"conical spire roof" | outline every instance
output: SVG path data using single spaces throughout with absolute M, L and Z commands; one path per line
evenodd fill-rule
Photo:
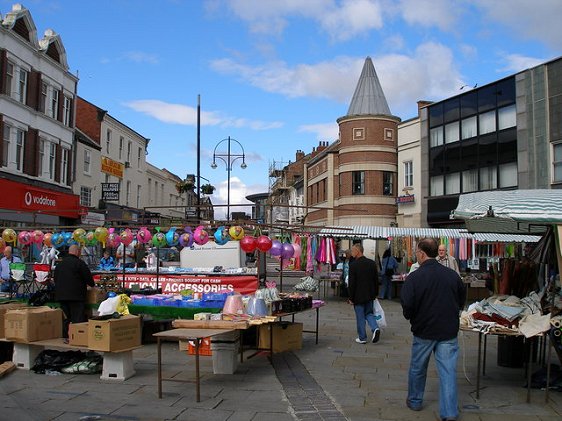
M 371 58 L 367 57 L 364 64 L 360 77 L 353 96 L 346 116 L 363 115 L 387 115 L 392 116 L 373 64 Z

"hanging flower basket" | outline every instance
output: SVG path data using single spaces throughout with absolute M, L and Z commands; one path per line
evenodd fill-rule
M 176 185 L 176 189 L 180 194 L 183 193 L 190 191 L 193 191 L 194 187 L 194 183 L 193 183 L 190 181 L 184 181 L 182 182 L 178 182 Z
M 215 188 L 213 185 L 209 184 L 205 184 L 201 186 L 201 192 L 204 194 L 210 195 L 214 193 L 215 189 Z

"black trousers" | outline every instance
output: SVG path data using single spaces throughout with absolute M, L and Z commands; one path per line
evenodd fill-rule
M 63 323 L 63 338 L 68 338 L 68 329 L 70 323 L 80 323 L 88 321 L 86 316 L 85 309 L 85 301 L 66 301 L 60 301 L 60 306 L 65 316 Z

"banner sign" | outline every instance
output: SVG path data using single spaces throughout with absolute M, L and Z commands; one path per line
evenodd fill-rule
M 119 199 L 119 183 L 101 183 L 102 189 L 102 200 L 107 201 L 118 201 Z
M 124 164 L 104 156 L 101 156 L 101 172 L 118 177 L 123 179 L 124 168 Z
M 406 195 L 402 196 L 398 196 L 396 199 L 396 203 L 398 204 L 413 203 L 415 202 L 415 195 Z
M 163 274 L 158 276 L 158 287 L 162 288 L 162 293 L 178 293 L 185 289 L 190 289 L 196 292 L 206 293 L 237 292 L 244 295 L 254 293 L 258 287 L 258 280 L 256 276 L 205 276 L 175 275 Z M 156 289 L 156 274 L 125 273 L 125 288 L 131 288 L 131 285 L 136 284 L 141 288 L 150 287 Z M 123 278 L 123 274 L 119 272 L 110 272 L 117 276 L 117 282 L 122 282 Z M 94 276 L 94 281 L 99 282 L 101 277 L 100 273 Z

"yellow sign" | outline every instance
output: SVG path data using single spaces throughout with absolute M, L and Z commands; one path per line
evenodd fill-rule
M 124 164 L 113 160 L 107 157 L 101 157 L 101 171 L 108 174 L 121 178 L 123 178 L 124 168 Z

